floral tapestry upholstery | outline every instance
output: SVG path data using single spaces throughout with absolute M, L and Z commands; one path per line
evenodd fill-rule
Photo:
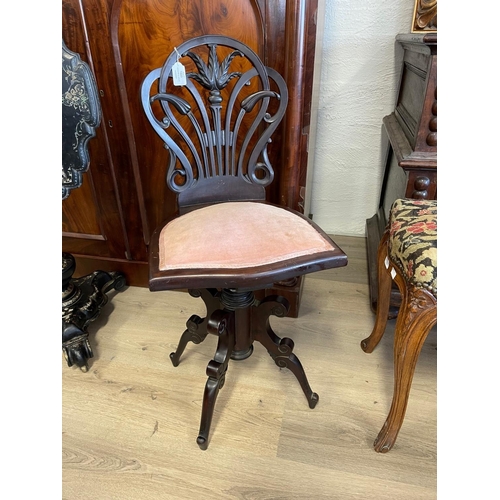
M 413 285 L 424 288 L 437 296 L 437 201 L 431 200 L 397 199 L 392 205 L 389 220 L 389 254 L 391 259 L 399 268 L 406 280 Z

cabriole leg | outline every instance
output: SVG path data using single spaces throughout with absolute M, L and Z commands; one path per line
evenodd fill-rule
M 384 453 L 389 451 L 393 446 L 402 425 L 408 403 L 409 395 L 417 361 L 425 340 L 431 328 L 436 324 L 437 316 L 436 298 L 424 290 L 413 287 L 409 290 L 404 290 L 403 278 L 398 275 L 396 281 L 402 292 L 403 300 L 397 318 L 394 341 L 394 386 L 392 404 L 387 418 L 374 443 L 375 451 Z
M 364 352 L 371 353 L 378 344 L 384 334 L 388 318 L 390 305 L 392 283 L 392 279 L 390 273 L 391 265 L 388 258 L 388 242 L 389 234 L 386 230 L 382 238 L 378 248 L 377 266 L 378 274 L 378 294 L 376 316 L 374 327 L 369 337 L 361 341 L 361 347 Z
M 201 297 L 205 304 L 207 311 L 205 318 L 201 318 L 196 315 L 192 315 L 186 323 L 187 328 L 182 335 L 177 348 L 175 352 L 170 353 L 170 359 L 175 367 L 179 365 L 180 357 L 184 351 L 188 342 L 198 344 L 205 340 L 208 333 L 207 328 L 208 319 L 214 311 L 220 306 L 219 299 L 220 292 L 216 289 L 202 289 L 200 290 L 194 289 L 189 291 L 190 295 L 194 297 Z
M 308 401 L 310 409 L 314 408 L 319 400 L 319 396 L 312 391 L 300 361 L 293 353 L 294 343 L 290 338 L 280 338 L 275 334 L 270 325 L 269 318 L 271 314 L 280 317 L 285 317 L 289 309 L 289 303 L 285 298 L 278 296 L 267 296 L 254 310 L 254 339 L 260 342 L 267 350 L 279 368 L 288 368 L 297 378 Z

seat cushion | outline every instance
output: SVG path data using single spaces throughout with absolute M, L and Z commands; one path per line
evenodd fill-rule
M 183 215 L 169 222 L 161 231 L 159 238 L 159 271 L 182 269 L 236 269 L 256 267 L 308 255 L 313 255 L 335 249 L 333 242 L 323 235 L 304 217 L 286 209 L 269 204 L 257 202 L 227 202 L 201 208 Z
M 431 200 L 400 199 L 395 201 L 391 207 L 389 225 L 390 234 L 389 239 L 389 253 L 391 260 L 397 264 L 406 280 L 413 285 L 425 288 L 435 295 L 437 294 L 437 201 Z

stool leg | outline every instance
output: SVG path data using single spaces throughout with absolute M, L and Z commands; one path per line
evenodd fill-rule
M 207 335 L 206 328 L 204 324 L 205 320 L 196 315 L 192 315 L 186 323 L 187 328 L 182 334 L 175 352 L 170 353 L 170 358 L 174 367 L 178 366 L 180 362 L 180 357 L 184 351 L 189 341 L 196 344 L 198 344 L 205 340 Z
M 364 352 L 371 353 L 380 341 L 385 331 L 389 312 L 392 283 L 392 280 L 389 269 L 385 266 L 388 258 L 388 242 L 389 234 L 386 230 L 381 240 L 378 249 L 377 260 L 378 282 L 378 291 L 376 317 L 374 327 L 370 336 L 361 341 L 361 347 Z
M 304 369 L 299 360 L 293 353 L 294 343 L 290 338 L 279 338 L 272 329 L 269 323 L 269 318 L 271 314 L 280 317 L 286 316 L 289 309 L 289 304 L 287 300 L 280 296 L 268 296 L 254 309 L 255 315 L 255 321 L 253 321 L 254 339 L 260 342 L 268 351 L 270 355 L 274 360 L 277 366 L 281 368 L 288 368 L 295 376 L 299 382 L 308 401 L 310 409 L 314 408 L 319 400 L 318 394 L 313 392 L 308 382 Z
M 216 400 L 219 390 L 223 387 L 229 360 L 235 344 L 234 313 L 226 311 L 217 310 L 212 315 L 209 320 L 207 328 L 209 333 L 214 334 L 219 336 L 218 346 L 213 360 L 209 361 L 206 372 L 208 377 L 205 388 L 203 400 L 202 412 L 199 432 L 197 443 L 202 450 L 206 450 L 208 446 L 208 438 Z
M 396 280 L 402 295 L 402 304 L 400 308 L 396 324 L 394 343 L 394 387 L 392 404 L 387 418 L 374 443 L 375 451 L 384 453 L 389 451 L 393 446 L 403 422 L 407 406 L 410 391 L 417 360 L 424 342 L 431 328 L 436 324 L 437 316 L 436 298 L 426 291 L 415 287 L 407 288 L 400 274 L 396 274 Z
M 194 297 L 201 297 L 204 302 L 207 309 L 207 313 L 205 318 L 201 318 L 196 315 L 192 315 L 186 323 L 187 328 L 182 335 L 179 341 L 178 346 L 175 352 L 170 353 L 170 358 L 174 367 L 178 366 L 180 361 L 180 357 L 184 351 L 187 343 L 191 341 L 195 344 L 199 344 L 205 339 L 208 334 L 207 329 L 207 325 L 208 319 L 211 315 L 219 306 L 219 293 L 217 289 L 203 289 L 201 290 L 189 290 L 190 295 Z

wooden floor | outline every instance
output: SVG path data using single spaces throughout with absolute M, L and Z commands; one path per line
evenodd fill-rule
M 387 415 L 392 397 L 392 344 L 394 321 L 390 322 L 383 340 L 372 354 L 365 354 L 358 345 L 370 332 L 375 318 L 369 307 L 365 238 L 335 237 L 350 259 L 348 267 L 317 273 L 306 277 L 299 319 L 272 317 L 271 324 L 277 335 L 291 337 L 313 390 L 320 395 L 319 404 L 311 411 L 295 377 L 286 369 L 280 370 L 259 343 L 248 360 L 230 362 L 226 382 L 218 397 L 208 451 L 201 451 L 196 444 L 207 365 L 215 352 L 216 338 L 210 335 L 201 345 L 189 344 L 179 366 L 174 368 L 169 359 L 191 314 L 204 315 L 203 303 L 183 292 L 157 292 L 131 287 L 112 296 L 103 313 L 89 329 L 94 355 L 87 374 L 62 362 L 63 405 L 62 410 L 63 436 L 62 485 L 64 500 L 235 499 L 256 500 L 333 499 L 420 500 L 436 498 L 436 329 L 430 332 L 417 365 L 405 421 L 393 450 L 386 454 L 377 454 L 371 446 Z

